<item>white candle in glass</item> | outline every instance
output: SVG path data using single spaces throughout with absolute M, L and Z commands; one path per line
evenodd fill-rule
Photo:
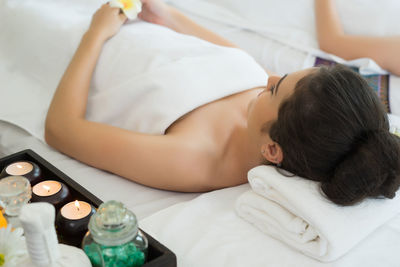
M 67 203 L 67 204 L 62 207 L 60 212 L 63 217 L 70 220 L 78 220 L 84 218 L 90 214 L 92 209 L 91 205 L 87 202 L 81 201 L 75 200 L 77 201 Z
M 6 167 L 6 173 L 8 173 L 10 175 L 24 175 L 32 171 L 33 170 L 33 166 L 31 163 L 22 161 L 20 162 L 16 162 L 11 164 Z
M 34 194 L 35 194 L 38 196 L 49 196 L 53 195 L 57 193 L 61 190 L 62 186 L 60 182 L 51 180 L 47 180 L 39 183 L 34 186 L 32 190 Z

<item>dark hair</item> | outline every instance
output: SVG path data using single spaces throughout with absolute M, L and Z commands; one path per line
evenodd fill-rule
M 282 168 L 304 178 L 321 182 L 321 188 L 324 194 L 333 202 L 342 205 L 352 205 L 368 197 L 382 197 L 393 198 L 400 185 L 400 138 L 390 133 L 387 115 L 382 104 L 376 94 L 362 77 L 354 71 L 342 65 L 337 65 L 333 67 L 323 67 L 297 81 L 293 95 L 281 103 L 278 114 L 278 119 L 271 124 L 269 131 L 270 137 L 282 147 L 284 157 L 281 164 Z

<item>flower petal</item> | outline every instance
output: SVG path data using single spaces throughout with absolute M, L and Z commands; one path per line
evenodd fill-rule
M 131 8 L 132 9 L 124 10 L 123 11 L 124 13 L 129 20 L 132 20 L 136 18 L 138 13 L 135 9 Z
M 108 2 L 110 3 L 108 4 L 112 7 L 122 8 L 121 9 L 125 6 L 120 2 L 121 1 L 116 0 L 112 0 Z
M 22 236 L 23 232 L 23 228 L 17 228 L 12 231 L 12 227 L 10 223 L 6 228 L 0 228 L 0 252 L 4 257 L 4 267 L 9 266 L 18 266 L 18 264 L 28 258 L 28 254 L 26 249 L 25 238 L 24 236 Z
M 133 0 L 133 5 L 137 12 L 138 13 L 140 13 L 142 10 L 142 4 L 140 0 Z
M 0 210 L 0 228 L 4 228 L 7 227 L 7 222 L 3 215 L 3 214 Z
M 112 7 L 116 7 L 121 8 L 121 9 L 129 20 L 132 20 L 136 18 L 138 13 L 140 13 L 142 8 L 142 4 L 140 0 L 111 0 L 108 4 Z

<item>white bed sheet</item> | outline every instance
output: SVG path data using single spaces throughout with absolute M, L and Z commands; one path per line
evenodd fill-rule
M 222 266 L 237 267 L 247 266 L 252 267 L 336 267 L 396 267 L 400 266 L 400 214 L 378 229 L 350 250 L 347 254 L 332 262 L 320 262 L 297 251 L 283 243 L 265 234 L 249 223 L 237 216 L 234 206 L 237 198 L 244 192 L 251 188 L 246 184 L 241 186 L 219 190 L 201 195 L 195 199 L 186 203 L 180 203 L 159 212 L 140 221 L 141 227 L 175 252 L 178 260 L 178 266 L 193 267 L 218 267 Z
M 103 201 L 112 200 L 116 200 L 121 201 L 141 219 L 174 204 L 192 199 L 199 195 L 195 193 L 183 193 L 153 189 L 136 183 L 107 172 L 94 168 L 79 162 L 53 149 L 41 141 L 22 129 L 12 124 L 0 120 L 0 157 L 2 157 L 26 149 L 31 149 L 84 187 Z
M 258 63 L 266 69 L 281 75 L 293 72 L 305 68 L 314 66 L 316 56 L 332 59 L 342 63 L 359 67 L 361 71 L 372 73 L 386 73 L 372 60 L 367 58 L 359 60 L 347 61 L 319 50 L 316 41 L 314 25 L 314 19 L 313 0 L 300 0 L 296 1 L 288 0 L 275 1 L 271 0 L 250 0 L 244 4 L 242 1 L 232 0 L 169 0 L 169 2 L 197 22 L 218 33 L 245 50 L 255 58 Z M 377 36 L 392 35 L 400 35 L 400 18 L 397 14 L 400 7 L 400 2 L 396 0 L 386 0 L 379 2 L 372 0 L 337 0 L 338 10 L 345 32 L 352 34 L 361 34 Z M 389 101 L 392 113 L 400 116 L 400 76 L 391 75 L 389 81 Z

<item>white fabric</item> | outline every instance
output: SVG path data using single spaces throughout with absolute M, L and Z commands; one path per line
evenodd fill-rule
M 177 255 L 178 267 L 219 267 L 223 266 L 236 267 L 250 266 L 255 267 L 295 267 L 299 266 L 316 267 L 374 267 L 378 266 L 397 267 L 400 261 L 399 249 L 400 245 L 400 214 L 372 233 L 364 240 L 357 245 L 348 253 L 333 262 L 321 262 L 303 254 L 282 242 L 264 234 L 254 226 L 237 216 L 235 212 L 235 201 L 242 194 L 250 189 L 249 184 L 203 194 L 193 200 L 184 203 L 180 203 L 158 212 L 139 221 L 139 226 L 169 248 Z M 331 234 L 335 234 L 335 228 Z
M 389 82 L 389 86 L 390 90 L 389 95 L 389 101 L 391 109 L 391 113 L 396 115 L 399 116 L 400 116 L 400 77 L 398 76 L 391 75 Z
M 349 250 L 373 231 L 395 216 L 400 213 L 400 193 L 393 199 L 368 199 L 359 204 L 346 207 L 339 206 L 324 198 L 320 191 L 319 183 L 298 177 L 286 177 L 281 174 L 273 166 L 258 166 L 249 171 L 248 178 L 252 190 L 246 192 L 237 200 L 236 209 L 239 215 L 244 219 L 252 223 L 262 231 L 310 256 L 323 261 L 329 261 L 337 259 Z
M 23 266 L 34 266 L 43 267 L 50 266 L 54 267 L 71 266 L 89 267 L 91 264 L 88 258 L 82 250 L 77 248 L 64 245 L 59 245 L 58 242 L 54 224 L 55 218 L 55 210 L 53 205 L 43 202 L 31 203 L 22 207 L 19 218 L 24 229 L 26 243 L 30 257 L 30 260 L 20 265 Z
M 388 116 L 391 130 L 392 129 L 397 128 L 399 131 L 400 129 L 400 116 L 395 115 L 391 114 L 388 114 Z M 392 133 L 394 132 L 392 131 L 391 131 Z
M 19 218 L 24 229 L 27 247 L 31 259 L 35 266 L 47 266 L 56 262 L 61 256 L 58 246 L 57 237 L 54 224 L 55 218 L 55 210 L 54 206 L 48 203 L 33 203 L 22 206 L 20 213 Z
M 199 22 L 215 30 L 219 33 L 245 49 L 256 58 L 259 63 L 267 69 L 274 71 L 281 75 L 313 66 L 316 56 L 336 60 L 345 64 L 360 67 L 362 73 L 380 73 L 384 72 L 373 60 L 369 59 L 356 60 L 348 62 L 320 51 L 316 40 L 314 14 L 314 0 L 301 0 L 297 1 L 287 0 L 276 1 L 272 0 L 251 0 L 246 2 L 235 0 L 170 0 L 171 3 Z M 397 14 L 400 9 L 400 1 L 394 0 L 375 1 L 371 0 L 335 0 L 342 25 L 346 33 L 352 34 L 377 36 L 400 35 L 400 18 Z M 389 82 L 390 90 L 389 99 L 392 114 L 400 115 L 400 77 L 391 75 Z
M 238 0 L 169 0 L 172 4 L 188 12 L 222 24 L 234 26 L 243 29 L 251 30 L 268 37 L 285 43 L 298 48 L 304 48 L 311 52 L 310 48 L 318 48 L 315 29 L 314 0 L 282 0 L 278 1 L 272 0 L 249 0 L 245 2 Z M 353 34 L 373 35 L 377 36 L 398 35 L 400 34 L 398 10 L 400 10 L 400 2 L 396 0 L 383 0 L 378 2 L 373 0 L 336 0 L 335 4 L 337 8 L 341 23 L 346 33 Z
M 256 87 L 265 86 L 267 82 L 267 74 L 248 54 L 239 49 L 218 46 L 194 37 L 180 34 L 161 26 L 137 21 L 122 27 L 119 33 L 108 41 L 104 46 L 94 73 L 88 103 L 87 120 L 101 122 L 131 130 L 152 134 L 162 134 L 175 120 L 199 106 L 235 93 Z M 87 11 L 93 9 L 90 1 L 86 12 L 76 13 L 82 8 L 81 4 L 65 6 L 60 10 L 60 5 L 71 1 L 56 1 L 43 1 L 35 5 L 23 2 L 6 1 L 0 15 L 0 25 L 6 25 L 0 48 L 5 51 L 2 77 L 7 83 L 8 90 L 3 90 L 2 95 L 9 100 L 0 107 L 0 119 L 16 124 L 43 140 L 44 122 L 46 111 L 58 81 L 62 74 L 70 57 L 87 26 L 90 16 Z M 26 56 L 21 56 L 27 43 L 35 43 Z M 16 39 L 11 38 L 17 33 L 25 33 Z M 69 42 L 59 43 L 66 38 Z
M 223 97 L 252 88 L 267 85 L 267 74 L 248 54 L 239 49 L 217 46 L 197 38 L 179 34 L 166 28 L 141 22 L 123 28 L 119 34 L 110 40 L 105 46 L 100 57 L 93 80 L 93 90 L 89 99 L 87 118 L 94 121 L 98 121 L 128 129 L 153 134 L 162 134 L 177 119 L 197 107 Z
M 81 267 L 91 267 L 92 265 L 89 259 L 83 250 L 76 247 L 63 244 L 58 244 L 58 249 L 60 250 L 61 256 L 59 260 L 51 265 L 46 264 L 42 265 L 34 264 L 30 258 L 26 259 L 19 263 L 18 267 L 68 267 L 72 266 Z

